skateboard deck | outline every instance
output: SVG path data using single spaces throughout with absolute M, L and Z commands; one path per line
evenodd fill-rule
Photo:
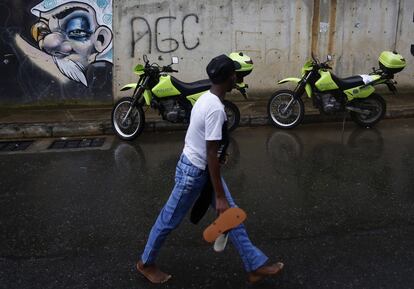
M 236 207 L 227 209 L 224 213 L 220 214 L 218 218 L 210 225 L 203 231 L 203 236 L 206 241 L 210 243 L 214 242 L 220 235 L 238 226 L 245 220 L 247 216 L 245 212 L 239 208 Z

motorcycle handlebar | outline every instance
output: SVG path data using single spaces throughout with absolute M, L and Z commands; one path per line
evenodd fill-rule
M 312 53 L 314 52 L 311 52 L 311 56 L 312 58 L 313 64 L 319 67 L 319 68 L 332 69 L 333 69 L 332 67 L 328 65 L 329 60 L 328 60 L 324 62 L 320 62 L 317 57 Z
M 178 72 L 178 71 L 173 69 L 169 66 L 164 66 L 162 70 L 164 72 Z
M 147 55 L 144 54 L 143 57 L 144 62 L 147 64 L 149 61 Z

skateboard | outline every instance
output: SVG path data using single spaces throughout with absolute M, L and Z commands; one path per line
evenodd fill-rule
M 236 227 L 242 223 L 246 219 L 247 215 L 242 209 L 235 207 L 234 208 L 230 208 L 225 211 L 221 214 L 219 216 L 215 221 L 204 230 L 203 236 L 206 241 L 210 243 L 214 242 L 220 235 Z

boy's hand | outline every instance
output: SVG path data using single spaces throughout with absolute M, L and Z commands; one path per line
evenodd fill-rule
M 216 210 L 218 215 L 219 215 L 225 211 L 229 208 L 229 205 L 227 199 L 224 197 L 216 197 Z
M 220 165 L 226 165 L 228 161 L 229 155 L 227 152 L 223 157 L 224 158 L 220 159 Z

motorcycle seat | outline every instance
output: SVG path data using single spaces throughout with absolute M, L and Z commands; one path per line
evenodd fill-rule
M 180 91 L 182 95 L 189 95 L 199 93 L 210 89 L 211 85 L 211 81 L 208 79 L 201 80 L 189 83 L 183 82 L 171 76 L 171 80 L 174 86 Z
M 339 78 L 333 75 L 333 80 L 336 82 L 340 89 L 344 90 L 360 86 L 365 84 L 364 83 L 363 78 L 359 75 L 349 77 L 345 78 Z

